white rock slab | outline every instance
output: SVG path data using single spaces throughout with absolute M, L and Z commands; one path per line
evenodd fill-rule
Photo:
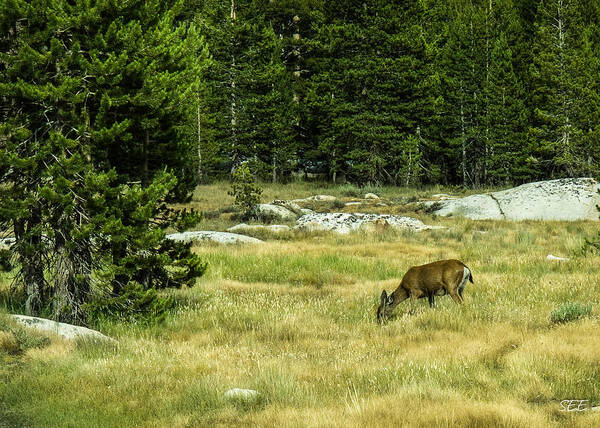
M 115 340 L 97 331 L 83 327 L 41 318 L 22 315 L 10 315 L 16 322 L 26 327 L 34 329 L 43 332 L 49 332 L 60 336 L 71 341 L 77 338 L 89 338 L 112 341 Z
M 259 244 L 265 242 L 259 239 L 243 235 L 228 232 L 208 231 L 189 231 L 187 232 L 177 233 L 166 235 L 166 238 L 176 241 L 189 242 L 196 242 L 209 241 L 224 244 L 251 243 L 254 244 Z
M 596 207 L 600 202 L 599 185 L 593 178 L 573 178 L 571 179 L 561 179 L 529 183 L 507 190 L 486 194 L 474 195 L 464 198 L 453 200 L 440 201 L 441 207 L 434 213 L 441 216 L 450 215 L 462 216 L 477 220 L 484 219 L 533 220 L 599 220 L 599 214 Z
M 493 219 L 498 220 L 505 219 L 497 202 L 489 195 L 484 194 L 472 195 L 464 198 L 452 200 L 440 201 L 441 207 L 433 213 L 437 215 L 444 216 L 454 215 L 452 216 L 463 216 L 475 220 Z
M 432 226 L 426 225 L 418 219 L 394 215 L 378 214 L 350 213 L 316 213 L 314 214 L 306 215 L 299 218 L 295 227 L 297 229 L 310 231 L 329 230 L 342 234 L 346 234 L 358 229 L 364 224 L 381 219 L 386 221 L 390 226 L 400 228 L 405 228 L 417 231 L 438 228 L 438 226 Z
M 243 232 L 261 230 L 265 230 L 277 233 L 288 231 L 292 228 L 286 225 L 250 225 L 243 223 L 237 225 L 233 226 L 228 229 L 227 228 L 228 232 Z
M 338 199 L 334 196 L 330 195 L 316 195 L 314 196 L 313 196 L 301 199 L 296 199 L 292 202 L 299 203 L 313 201 L 317 201 L 332 202 Z

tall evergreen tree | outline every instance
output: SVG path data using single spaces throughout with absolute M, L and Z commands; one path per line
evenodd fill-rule
M 0 172 L 3 185 L 0 189 L 0 223 L 4 230 L 11 229 L 17 241 L 12 248 L 20 267 L 17 283 L 23 285 L 27 299 L 25 305 L 26 313 L 37 315 L 51 303 L 54 319 L 85 323 L 86 315 L 81 309 L 100 289 L 93 286 L 94 272 L 102 271 L 112 284 L 111 291 L 117 293 L 136 282 L 147 290 L 188 282 L 203 272 L 205 266 L 183 246 L 164 242 L 164 229 L 179 216 L 164 205 L 164 199 L 175 190 L 177 181 L 172 175 L 162 173 L 144 188 L 125 184 L 132 176 L 124 159 L 113 159 L 120 174 L 110 167 L 113 150 L 128 150 L 124 147 L 114 148 L 114 142 L 127 142 L 134 148 L 143 135 L 134 131 L 138 125 L 156 131 L 150 114 L 134 116 L 140 105 L 159 107 L 166 97 L 156 93 L 169 88 L 169 84 L 152 82 L 153 90 L 140 88 L 141 81 L 129 78 L 138 76 L 140 62 L 150 67 L 151 61 L 141 61 L 132 46 L 141 46 L 140 25 L 128 8 L 136 5 L 119 5 L 110 1 L 55 2 L 10 0 L 0 6 L 1 51 L 0 56 L 0 90 L 4 106 L 0 118 Z M 160 23 L 172 20 L 172 10 L 163 10 L 154 29 L 165 32 Z M 139 2 L 137 13 L 157 12 L 151 3 Z M 182 33 L 178 33 L 181 48 L 198 45 L 198 40 L 187 41 Z M 166 50 L 173 48 L 169 37 L 156 40 Z M 172 127 L 174 118 L 154 112 Z M 132 112 L 132 120 L 126 117 L 124 111 Z M 149 96 L 144 102 L 141 93 Z
M 487 117 L 489 148 L 486 158 L 489 184 L 508 184 L 520 181 L 527 177 L 522 175 L 525 171 L 525 161 L 527 154 L 525 143 L 525 111 L 523 99 L 523 93 L 513 69 L 512 60 L 512 53 L 505 36 L 502 32 L 491 53 L 489 76 L 486 88 L 487 108 L 488 112 Z
M 536 36 L 533 48 L 534 55 L 531 67 L 534 115 L 533 125 L 530 129 L 530 136 L 540 177 L 575 176 L 589 171 L 587 158 L 588 150 L 594 147 L 593 143 L 588 147 L 586 143 L 597 141 L 587 119 L 591 117 L 597 117 L 597 92 L 587 90 L 591 87 L 598 87 L 597 61 L 590 45 L 590 32 L 583 15 L 582 3 L 577 0 L 542 0 L 539 6 L 535 25 Z M 585 137 L 590 133 L 591 141 Z

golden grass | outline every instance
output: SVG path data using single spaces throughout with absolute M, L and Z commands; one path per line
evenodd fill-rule
M 424 216 L 425 222 L 445 225 L 449 229 L 414 233 L 388 231 L 382 234 L 299 235 L 288 241 L 270 240 L 264 245 L 231 246 L 203 245 L 194 249 L 209 262 L 209 269 L 194 288 L 173 291 L 182 305 L 164 324 L 149 327 L 120 324 L 104 326 L 104 331 L 118 339 L 118 345 L 79 342 L 73 346 L 55 339 L 48 348 L 27 351 L 17 372 L 0 371 L 0 417 L 9 415 L 14 426 L 137 426 L 160 427 L 222 426 L 299 427 L 377 426 L 506 427 L 599 426 L 600 412 L 561 412 L 561 399 L 586 399 L 600 405 L 600 345 L 598 308 L 600 288 L 597 272 L 600 256 L 577 256 L 584 237 L 597 233 L 597 222 L 478 222 Z M 402 303 L 389 323 L 381 327 L 375 323 L 375 309 L 382 289 L 393 290 L 408 267 L 442 258 L 460 258 L 472 269 L 475 283 L 467 286 L 464 306 L 456 305 L 447 297 L 438 298 L 434 311 L 421 299 L 414 315 L 408 315 L 408 305 Z M 567 300 L 592 304 L 592 316 L 562 325 L 552 325 L 549 320 L 550 311 Z M 254 402 L 227 401 L 222 394 L 233 387 L 257 389 L 262 395 Z M 548 253 L 571 257 L 568 263 L 546 261 Z

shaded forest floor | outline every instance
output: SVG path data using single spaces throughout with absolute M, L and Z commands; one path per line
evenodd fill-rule
M 424 212 L 409 213 L 412 202 L 435 193 L 451 193 L 451 189 L 408 190 L 393 188 L 362 189 L 295 184 L 287 186 L 265 186 L 263 202 L 325 194 L 350 199 L 371 190 L 392 204 L 371 209 L 417 216 L 428 224 L 446 225 L 447 229 L 413 232 L 388 230 L 378 233 L 357 232 L 347 235 L 290 233 L 278 236 L 261 236 L 266 244 L 226 246 L 206 243 L 194 249 L 209 262 L 208 271 L 193 288 L 172 291 L 180 305 L 164 323 L 150 326 L 115 323 L 98 326 L 103 332 L 117 338 L 118 345 L 63 341 L 57 338 L 11 353 L 7 331 L 13 328 L 5 319 L 0 325 L 0 426 L 170 426 L 456 426 L 505 427 L 592 426 L 600 424 L 600 411 L 565 412 L 561 400 L 584 399 L 600 406 L 600 281 L 598 274 L 600 255 L 580 255 L 584 238 L 597 234 L 598 222 L 513 222 L 436 218 Z M 375 324 L 375 311 L 382 288 L 393 290 L 408 267 L 443 258 L 459 258 L 472 269 L 475 283 L 466 285 L 464 305 L 458 306 L 448 297 L 438 298 L 434 311 L 421 299 L 414 315 L 408 315 L 408 304 L 400 305 L 388 325 Z M 198 187 L 190 205 L 209 213 L 199 229 L 223 230 L 233 223 L 227 184 Z M 563 325 L 551 323 L 549 313 L 566 302 L 592 304 L 592 315 Z M 226 400 L 222 393 L 234 387 L 257 389 L 261 396 L 252 403 Z M 572 258 L 567 262 L 546 261 L 549 253 Z M 8 277 L 4 276 L 0 287 L 8 287 Z

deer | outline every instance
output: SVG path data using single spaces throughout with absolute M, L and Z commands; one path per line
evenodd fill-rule
M 437 261 L 423 265 L 411 267 L 405 274 L 396 290 L 388 295 L 384 289 L 381 295 L 379 306 L 377 310 L 377 322 L 380 324 L 387 320 L 394 308 L 403 301 L 410 298 L 411 312 L 413 314 L 415 299 L 427 297 L 431 308 L 435 307 L 435 296 L 442 296 L 449 294 L 457 304 L 463 304 L 462 294 L 467 282 L 473 283 L 473 277 L 470 269 L 461 261 L 454 259 Z

